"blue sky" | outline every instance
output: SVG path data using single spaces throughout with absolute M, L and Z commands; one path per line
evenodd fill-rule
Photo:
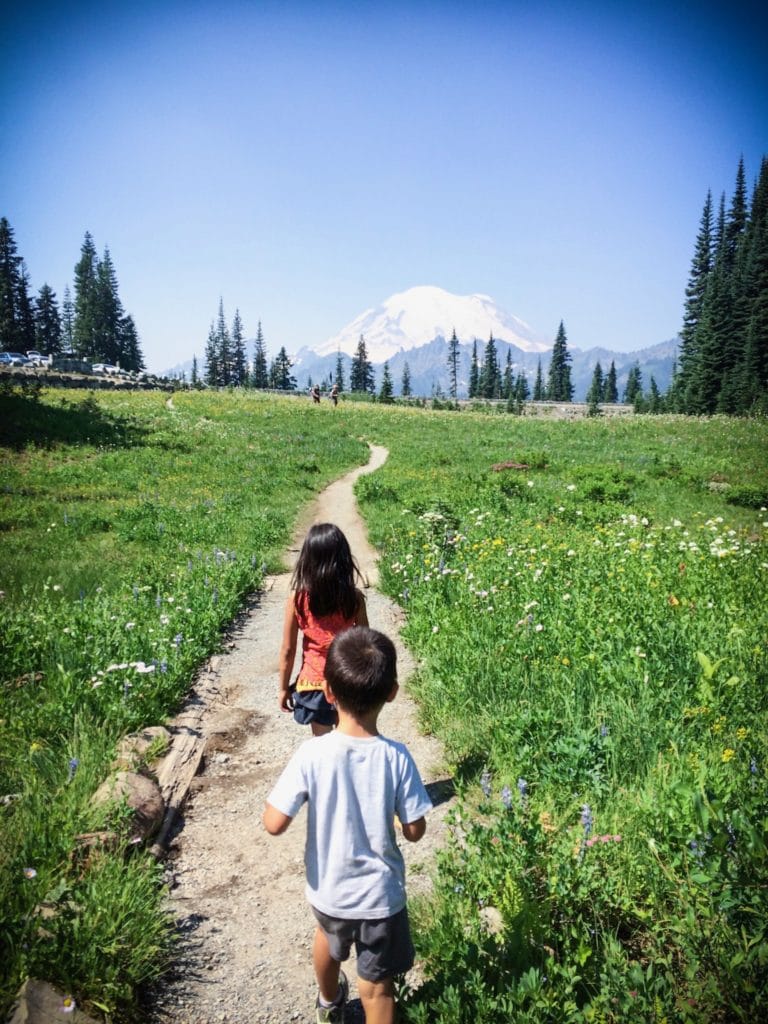
M 148 366 L 159 371 L 201 353 L 221 295 L 229 322 L 238 307 L 249 338 L 261 319 L 269 351 L 319 344 L 364 310 L 413 285 L 432 284 L 459 294 L 485 292 L 548 339 L 563 319 L 571 348 L 637 349 L 674 337 L 679 327 L 693 246 L 707 189 L 732 195 L 738 159 L 743 153 L 750 187 L 768 150 L 768 63 L 764 54 L 762 5 L 749 0 L 720 3 L 527 2 L 317 3 L 158 2 L 44 3 L 31 0 L 0 13 L 0 214 L 9 218 L 35 290 L 47 281 L 62 299 L 87 229 L 100 252 L 109 245 L 126 309 L 134 316 Z

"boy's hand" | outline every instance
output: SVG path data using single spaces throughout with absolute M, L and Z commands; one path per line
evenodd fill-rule
M 268 833 L 272 835 L 279 835 L 286 831 L 292 820 L 290 816 L 284 814 L 267 802 L 265 808 L 263 815 L 263 824 Z
M 426 829 L 426 820 L 424 816 L 410 823 L 401 823 L 403 837 L 410 842 L 417 842 L 424 836 Z
M 293 711 L 294 707 L 293 697 L 290 688 L 285 689 L 281 689 L 279 695 L 279 704 L 282 711 L 289 712 Z

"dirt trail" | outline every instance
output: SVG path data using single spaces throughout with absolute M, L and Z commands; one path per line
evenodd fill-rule
M 151 996 L 143 1019 L 151 1024 L 281 1024 L 312 1021 L 316 990 L 311 963 L 312 916 L 304 897 L 303 850 L 305 824 L 303 811 L 283 837 L 268 837 L 260 823 L 265 797 L 294 748 L 310 734 L 278 709 L 278 661 L 284 605 L 291 572 L 271 577 L 232 630 L 228 652 L 212 661 L 211 670 L 217 674 L 218 699 L 205 717 L 206 751 L 203 770 L 194 781 L 185 809 L 183 822 L 172 843 L 168 866 L 172 911 L 182 936 L 180 966 Z M 330 485 L 303 515 L 286 561 L 291 568 L 310 523 L 331 520 L 343 529 L 369 586 L 366 593 L 370 624 L 390 635 L 397 645 L 401 685 L 413 669 L 413 660 L 398 638 L 403 612 L 374 588 L 378 578 L 376 559 L 354 501 L 353 484 L 361 474 L 375 471 L 387 458 L 387 449 L 371 447 L 371 462 Z M 401 843 L 408 868 L 408 885 L 411 895 L 428 887 L 430 864 L 442 838 L 450 784 L 446 782 L 439 743 L 418 733 L 414 706 L 402 687 L 396 700 L 385 708 L 380 720 L 381 732 L 408 744 L 438 805 L 429 817 L 427 835 L 419 844 Z M 351 1023 L 363 1020 L 354 982 L 354 965 L 349 968 L 353 996 L 346 1019 Z

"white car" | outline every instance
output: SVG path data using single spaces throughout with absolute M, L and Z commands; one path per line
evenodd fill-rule
M 27 358 L 33 366 L 40 366 L 40 367 L 49 365 L 51 357 L 43 354 L 37 350 L 29 350 L 26 354 Z
M 92 371 L 97 374 L 115 375 L 121 373 L 120 368 L 112 364 L 100 363 L 96 363 L 92 365 Z

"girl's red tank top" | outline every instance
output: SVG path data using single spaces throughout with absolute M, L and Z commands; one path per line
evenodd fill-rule
M 297 684 L 297 690 L 321 689 L 324 676 L 326 657 L 331 643 L 335 636 L 356 624 L 357 612 L 349 619 L 341 611 L 318 617 L 314 616 L 309 607 L 309 595 L 307 591 L 297 591 L 294 600 L 297 621 L 303 635 L 302 644 L 302 663 Z

